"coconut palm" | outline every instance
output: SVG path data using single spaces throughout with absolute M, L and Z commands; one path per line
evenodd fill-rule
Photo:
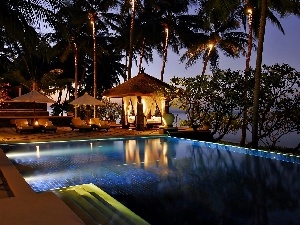
M 131 17 L 130 34 L 130 44 L 129 55 L 128 72 L 128 79 L 132 78 L 131 77 L 132 60 L 133 56 L 133 34 L 134 30 L 135 14 L 135 0 L 131 0 Z
M 211 1 L 204 0 L 200 1 L 201 8 L 204 12 L 209 13 L 210 17 L 214 19 L 220 20 L 225 17 L 228 13 L 235 11 L 236 19 L 239 19 L 246 29 L 247 17 L 248 15 L 248 33 L 249 37 L 248 42 L 248 48 L 246 58 L 246 62 L 245 73 L 247 74 L 249 70 L 250 66 L 250 61 L 252 49 L 252 39 L 253 41 L 252 35 L 258 38 L 259 31 L 261 10 L 260 1 L 256 0 L 237 1 L 233 0 L 227 1 L 219 1 L 209 0 Z M 268 2 L 268 7 L 266 13 L 267 18 L 273 25 L 277 26 L 280 31 L 284 34 L 284 30 L 277 16 L 278 15 L 283 16 L 287 13 L 299 13 L 299 5 L 297 8 L 297 3 L 293 1 L 282 1 L 272 0 Z M 240 143 L 242 146 L 245 144 L 246 134 L 246 130 L 247 114 L 245 108 L 244 119 L 244 124 L 242 130 L 242 135 Z
M 141 63 L 142 59 L 148 60 L 152 61 L 152 49 L 156 49 L 159 54 L 162 58 L 161 80 L 163 80 L 164 71 L 167 59 L 168 51 L 168 47 L 171 46 L 173 51 L 179 55 L 179 50 L 182 46 L 182 38 L 190 33 L 187 17 L 188 8 L 195 2 L 191 0 L 163 1 L 153 1 L 149 0 L 144 2 L 143 8 L 138 14 L 135 24 L 135 47 L 140 50 L 140 61 L 139 68 L 142 68 Z
M 255 79 L 255 84 L 253 92 L 254 92 L 253 112 L 252 131 L 252 148 L 258 148 L 258 123 L 259 117 L 258 112 L 259 106 L 260 86 L 261 72 L 262 56 L 264 39 L 266 22 L 267 18 L 275 18 L 273 12 L 271 11 L 275 11 L 281 15 L 282 17 L 291 14 L 299 14 L 299 7 L 300 3 L 298 1 L 286 0 L 282 1 L 276 0 L 269 1 L 265 0 L 261 0 L 261 2 L 257 5 L 260 10 L 260 16 L 258 34 L 258 45 L 256 62 Z M 276 24 L 279 28 L 282 28 L 279 21 L 277 20 L 274 21 L 278 21 Z
M 162 58 L 161 77 L 162 82 L 163 80 L 165 66 L 167 61 L 168 49 L 169 45 L 171 45 L 174 52 L 178 54 L 180 45 L 180 36 L 184 33 L 186 29 L 179 28 L 180 21 L 182 16 L 186 15 L 190 6 L 195 3 L 195 1 L 189 0 L 177 0 L 173 1 L 168 0 L 164 1 L 157 1 L 153 6 L 158 13 L 158 19 L 160 24 L 161 34 L 161 39 L 159 45 L 163 46 L 157 46 L 157 49 Z
M 16 0 L 8 0 L 4 1 L 0 1 L 0 27 L 2 31 L 1 35 L 5 36 L 10 42 L 16 42 L 21 43 L 22 47 L 26 45 L 26 49 L 31 51 L 35 51 L 35 46 L 39 41 L 39 36 L 37 33 L 36 29 L 42 26 L 52 26 L 56 21 L 56 19 L 53 11 L 57 8 L 63 5 L 63 1 L 57 0 L 46 0 L 41 3 L 36 1 Z
M 81 83 L 86 84 L 86 91 L 91 92 L 92 83 L 91 74 L 93 74 L 92 62 L 93 56 L 93 41 L 91 35 L 91 29 L 90 22 L 88 18 L 88 13 L 92 11 L 97 12 L 97 16 L 95 22 L 95 26 L 97 26 L 96 38 L 98 52 L 96 52 L 97 56 L 97 77 L 99 77 L 101 72 L 101 79 L 97 79 L 97 91 L 99 96 L 103 89 L 109 88 L 114 84 L 118 83 L 119 81 L 117 77 L 120 75 L 122 68 L 120 61 L 121 57 L 115 45 L 115 37 L 108 32 L 114 32 L 115 28 L 115 14 L 106 12 L 109 10 L 109 4 L 104 4 L 92 5 L 87 1 L 76 1 L 74 4 L 70 5 L 62 11 L 60 17 L 64 19 L 65 36 L 62 36 L 59 30 L 56 34 L 57 45 L 61 49 L 66 49 L 65 54 L 67 57 L 70 52 L 70 46 L 74 53 L 75 47 L 72 42 L 76 41 L 76 45 L 78 46 L 78 56 L 81 61 Z M 70 38 L 74 38 L 74 41 L 71 42 Z M 113 3 L 111 7 L 115 5 Z M 110 72 L 111 79 L 109 76 Z
M 245 32 L 237 31 L 239 27 L 239 24 L 233 13 L 228 19 L 224 21 L 212 20 L 208 17 L 202 17 L 201 21 L 198 17 L 199 29 L 193 34 L 186 44 L 187 50 L 181 58 L 181 61 L 187 61 L 186 64 L 188 66 L 195 64 L 200 57 L 204 61 L 203 67 L 202 74 L 205 74 L 207 65 L 209 61 L 213 70 L 217 68 L 218 61 L 219 57 L 219 50 L 222 51 L 225 56 L 236 58 L 246 53 L 245 48 L 247 44 L 248 36 Z
M 120 0 L 118 4 L 119 24 L 120 25 L 119 28 L 116 27 L 117 31 L 118 30 L 118 34 L 123 34 L 119 36 L 119 40 L 117 40 L 119 48 L 121 46 L 127 47 L 125 48 L 126 56 L 127 76 L 128 77 L 124 79 L 130 79 L 131 77 L 132 62 L 134 57 L 135 38 L 135 32 L 136 14 L 141 10 L 142 6 L 142 1 L 138 0 Z M 124 40 L 127 40 L 126 45 L 124 41 Z
M 189 8 L 193 5 L 195 5 L 195 1 L 189 0 L 175 0 L 177 1 L 171 0 L 173 1 L 164 1 L 158 2 L 157 6 L 160 10 L 161 18 L 161 27 L 164 35 L 163 44 L 162 58 L 161 79 L 163 81 L 164 72 L 167 59 L 169 43 L 172 47 L 175 53 L 179 53 L 180 40 L 181 36 L 186 33 L 186 29 L 183 29 L 183 26 L 178 26 L 183 23 L 183 19 L 188 12 Z

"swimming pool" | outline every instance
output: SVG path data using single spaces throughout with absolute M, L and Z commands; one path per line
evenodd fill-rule
M 36 192 L 40 192 L 62 187 L 88 183 L 93 183 L 122 203 L 151 224 L 238 224 L 246 225 L 255 224 L 299 224 L 300 212 L 300 158 L 293 156 L 253 150 L 230 146 L 168 137 L 141 137 L 137 138 L 102 139 L 96 140 L 24 144 L 10 145 L 7 155 L 13 163 L 17 165 L 25 179 Z

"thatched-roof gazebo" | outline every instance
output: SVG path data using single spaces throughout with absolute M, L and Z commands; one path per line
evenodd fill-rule
M 138 96 L 149 96 L 153 95 L 153 93 L 157 92 L 159 88 L 170 88 L 170 86 L 166 83 L 156 78 L 144 73 L 139 73 L 138 75 L 121 84 L 116 87 L 109 89 L 103 92 L 103 96 L 106 96 L 114 98 L 115 97 Z
M 107 90 L 103 92 L 103 96 L 114 98 L 122 98 L 123 112 L 122 125 L 127 125 L 131 123 L 135 124 L 137 129 L 142 130 L 147 122 L 151 122 L 151 118 L 153 121 L 153 125 L 156 121 L 158 125 L 162 123 L 162 115 L 165 111 L 165 106 L 164 89 L 170 89 L 170 85 L 156 78 L 144 73 L 139 73 L 138 75 L 113 88 Z

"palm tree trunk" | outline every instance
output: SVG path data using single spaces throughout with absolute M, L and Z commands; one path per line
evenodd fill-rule
M 161 72 L 161 81 L 163 81 L 164 71 L 167 58 L 168 43 L 169 37 L 169 30 L 167 25 L 165 23 L 165 41 L 164 45 L 163 60 Z
M 210 56 L 211 52 L 214 47 L 214 44 L 208 44 L 208 52 L 204 62 L 202 73 L 202 76 L 205 74 L 207 66 Z
M 74 96 L 76 100 L 78 96 L 78 50 L 76 42 L 74 41 L 74 68 L 75 66 L 74 70 L 76 71 L 74 71 L 75 75 L 74 73 L 75 79 L 75 83 Z M 74 110 L 75 114 L 75 118 L 77 118 L 77 106 L 75 106 Z
M 202 76 L 205 74 L 207 66 L 209 59 L 209 53 L 206 57 L 203 65 Z
M 142 62 L 144 54 L 145 40 L 145 38 L 143 38 L 142 47 L 140 53 L 139 67 L 138 71 L 139 71 L 140 74 L 142 70 Z
M 124 72 L 124 81 L 125 81 L 129 80 L 127 78 L 128 64 L 128 60 L 129 56 L 127 55 L 129 55 L 127 49 L 126 51 L 125 63 L 126 67 L 124 68 L 126 68 Z
M 128 79 L 132 78 L 131 77 L 132 62 L 133 56 L 133 33 L 134 29 L 135 15 L 135 0 L 132 0 L 132 7 L 131 18 L 130 35 L 130 46 L 129 55 L 128 72 Z
M 248 23 L 249 27 L 248 36 L 249 34 L 248 41 L 248 49 L 246 57 L 245 79 L 245 83 L 247 83 L 248 78 L 249 74 L 250 66 L 251 53 L 252 49 L 253 28 L 252 25 L 252 11 L 250 11 L 248 17 Z M 247 112 L 248 108 L 247 104 L 246 104 L 248 100 L 247 95 L 247 91 L 245 91 L 245 95 L 244 97 L 245 101 L 245 105 L 243 111 L 242 131 L 242 134 L 240 142 L 240 146 L 243 147 L 245 146 L 246 136 L 247 124 L 248 114 Z
M 258 113 L 259 105 L 260 85 L 261 75 L 261 68 L 262 60 L 263 46 L 265 31 L 266 21 L 267 1 L 268 0 L 262 0 L 261 3 L 261 12 L 259 30 L 258 42 L 257 55 L 256 63 L 255 78 L 254 97 L 253 110 L 253 114 L 252 135 L 252 147 L 255 149 L 259 148 L 258 147 L 258 127 L 259 117 Z

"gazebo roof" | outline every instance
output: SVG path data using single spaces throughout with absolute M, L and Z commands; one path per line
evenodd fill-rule
M 107 90 L 103 92 L 103 96 L 111 97 L 113 98 L 131 96 L 150 96 L 161 88 L 170 88 L 170 85 L 156 78 L 144 73 L 139 73 L 137 76 L 133 77 L 121 84 L 113 88 Z

